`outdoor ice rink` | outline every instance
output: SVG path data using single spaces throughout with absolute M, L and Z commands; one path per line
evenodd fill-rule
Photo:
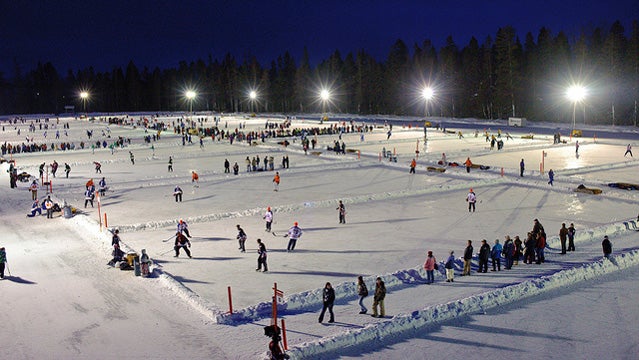
M 534 139 L 521 139 L 528 131 L 500 125 L 477 124 L 478 137 L 473 130 L 462 129 L 464 138 L 429 127 L 427 143 L 419 119 L 394 120 L 391 138 L 382 118 L 367 123 L 375 126 L 374 132 L 342 134 L 348 152 L 341 156 L 325 149 L 339 139 L 339 134 L 318 136 L 316 149 L 304 154 L 299 139 L 287 138 L 292 143 L 286 148 L 272 138 L 251 147 L 244 142 L 212 141 L 209 136 L 200 147 L 196 136 L 186 147 L 172 130 L 163 132 L 160 140 L 146 145 L 141 138 L 156 132 L 139 127 L 110 125 L 111 141 L 118 136 L 131 137 L 131 145 L 111 151 L 107 148 L 6 155 L 15 160 L 19 170 L 37 175 L 39 163 L 57 161 L 61 166 L 52 182 L 54 199 L 67 202 L 79 210 L 73 219 L 25 218 L 31 204 L 28 183 L 19 183 L 17 191 L 10 189 L 4 162 L 0 186 L 6 200 L 2 210 L 3 246 L 8 248 L 12 270 L 55 298 L 63 295 L 57 283 L 68 273 L 85 286 L 86 296 L 105 315 L 117 308 L 138 321 L 144 317 L 145 302 L 162 302 L 193 323 L 191 347 L 169 358 L 219 358 L 258 358 L 264 355 L 267 341 L 260 326 L 270 323 L 267 317 L 230 325 L 214 324 L 198 306 L 223 313 L 229 309 L 227 289 L 232 288 L 234 309 L 245 309 L 270 300 L 274 283 L 288 295 L 319 291 L 327 281 L 333 284 L 353 283 L 358 275 L 365 275 L 371 291 L 375 277 L 422 267 L 427 250 L 432 250 L 440 263 L 453 250 L 460 257 L 468 239 L 472 239 L 477 253 L 481 239 L 503 241 L 505 235 L 524 237 L 538 217 L 550 238 L 557 235 L 562 222 L 575 224 L 578 234 L 637 217 L 639 192 L 609 188 L 607 182 L 637 182 L 638 161 L 623 156 L 628 140 L 580 138 L 579 155 L 575 153 L 574 139 L 564 136 L 568 143 L 553 145 L 552 134 L 536 134 Z M 520 265 L 511 270 L 456 279 L 454 284 L 442 283 L 444 276 L 438 273 L 433 287 L 416 280 L 388 282 L 387 317 L 470 296 L 600 258 L 600 238 L 577 243 L 578 252 L 561 258 L 556 248 L 547 249 L 548 262 L 541 265 Z M 19 329 L 10 315 L 0 315 L 1 322 L 16 330 L 20 342 L 11 343 L 10 349 L 29 342 L 29 329 L 68 314 L 65 327 L 53 339 L 60 336 L 61 346 L 50 340 L 57 358 L 99 355 L 98 333 L 106 329 L 82 318 L 82 309 L 91 309 L 79 299 L 59 299 L 60 313 L 50 315 L 48 306 L 38 309 L 19 306 L 33 322 Z M 155 263 L 156 272 L 172 277 L 181 287 L 177 289 L 156 277 L 146 279 L 105 266 L 111 257 L 110 234 L 98 225 L 98 207 L 84 207 L 84 185 L 91 177 L 96 182 L 104 176 L 110 189 L 100 202 L 100 221 L 107 215 L 109 228 L 120 228 L 122 241 L 132 250 L 146 249 Z M 287 321 L 289 347 L 385 320 L 358 315 L 357 298 L 338 296 L 334 326 L 317 325 L 318 303 L 282 315 Z M 32 135 L 35 142 L 86 141 L 86 131 L 93 129 L 97 140 L 108 140 L 99 134 L 108 127 L 106 122 L 61 118 L 59 124 L 69 123 L 68 137 L 53 139 L 55 131 L 27 133 L 28 124 L 5 125 L 0 141 L 19 142 Z M 193 259 L 172 256 L 173 237 L 178 218 L 187 221 L 191 235 Z M 220 125 L 232 130 L 242 123 L 245 131 L 262 129 L 266 121 L 283 122 L 281 117 L 224 116 Z M 246 172 L 245 158 L 257 156 L 275 158 L 275 171 Z M 154 330 L 155 357 L 162 358 L 163 338 L 169 339 L 172 326 L 171 314 L 164 314 L 168 321 Z M 473 163 L 491 167 L 486 170 L 447 166 L 445 172 L 426 171 L 428 166 L 437 167 L 443 152 L 449 162 L 463 163 L 469 156 Z M 269 273 L 256 273 L 256 238 L 264 240 L 268 250 Z M 294 252 L 285 252 L 288 240 L 281 236 L 297 221 L 304 232 Z M 503 130 L 504 150 L 491 150 L 482 133 L 488 128 L 492 132 Z M 637 248 L 635 234 L 616 237 L 615 252 Z M 269 205 L 274 212 L 273 234 L 265 231 L 262 216 Z M 248 233 L 246 254 L 238 251 L 237 223 Z M 469 213 L 465 200 L 470 187 L 478 194 L 477 211 Z M 580 184 L 604 190 L 600 196 L 573 192 Z M 292 127 L 331 126 L 333 121 L 322 125 L 313 120 L 292 120 Z M 347 208 L 346 224 L 339 224 L 336 206 L 341 199 Z M 224 173 L 224 159 L 239 165 L 239 175 Z M 177 184 L 184 190 L 183 202 L 176 203 L 171 193 Z M 409 163 L 419 149 L 416 174 L 409 174 Z M 40 351 L 23 350 L 19 358 L 38 358 Z M 272 177 L 279 170 L 282 180 L 278 191 L 274 191 Z M 396 153 L 397 163 L 380 156 L 383 149 Z M 31 294 L 23 290 L 9 294 L 12 301 Z M 414 358 L 408 349 L 387 356 Z M 548 184 L 547 169 L 555 170 L 554 187 Z M 280 168 L 283 155 L 290 157 L 290 169 Z M 127 306 L 113 297 L 124 289 Z M 25 284 L 3 282 L 8 292 Z M 133 346 L 136 338 L 118 337 L 118 341 Z M 525 159 L 525 177 L 519 177 L 519 161 Z M 200 174 L 197 188 L 191 181 L 191 170 Z M 372 348 L 367 357 L 389 358 Z M 77 341 L 79 327 L 91 341 Z M 64 177 L 64 162 L 73 167 L 68 179 Z M 95 174 L 93 161 L 102 163 L 102 174 Z M 167 172 L 168 156 L 172 156 L 174 172 Z M 196 305 L 184 296 L 184 290 L 197 298 Z M 385 343 L 380 348 L 406 341 L 402 338 Z M 169 124 L 178 116 L 158 117 Z M 135 155 L 135 166 L 129 161 L 129 150 Z M 212 116 L 208 116 L 204 126 L 212 126 Z M 154 315 L 142 322 L 150 326 Z M 515 139 L 506 141 L 505 130 Z M 510 349 L 502 349 L 505 354 L 517 353 Z

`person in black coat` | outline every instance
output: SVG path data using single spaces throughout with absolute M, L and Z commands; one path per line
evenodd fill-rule
M 267 272 L 268 271 L 267 260 L 267 251 L 264 243 L 262 243 L 261 239 L 257 239 L 258 247 L 258 258 L 257 262 L 258 266 L 255 271 L 261 271 L 263 265 L 264 269 L 263 272 Z
M 323 307 L 319 317 L 319 323 L 322 323 L 326 310 L 328 309 L 330 316 L 329 323 L 333 323 L 334 319 L 333 306 L 335 298 L 335 293 L 332 287 L 330 282 L 327 282 L 323 291 Z
M 488 261 L 490 254 L 491 250 L 489 245 L 488 245 L 486 240 L 485 239 L 481 241 L 482 244 L 480 248 L 479 257 L 479 267 L 478 272 L 482 272 L 486 273 L 487 271 L 488 265 Z
M 173 257 L 179 257 L 179 254 L 180 248 L 184 249 L 184 250 L 189 258 L 192 258 L 189 248 L 191 244 L 187 237 L 183 234 L 181 232 L 177 232 L 174 247 L 175 252 L 175 256 Z
M 473 254 L 472 240 L 468 240 L 467 247 L 465 248 L 464 257 L 463 255 L 464 261 L 464 268 L 462 274 L 462 276 L 466 275 L 470 275 L 471 267 L 471 262 Z
M 602 245 L 603 253 L 605 258 L 609 258 L 612 252 L 612 245 L 607 235 L 605 237 L 604 235 L 604 240 L 602 241 Z

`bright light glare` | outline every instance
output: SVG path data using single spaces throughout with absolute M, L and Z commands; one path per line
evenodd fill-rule
M 573 85 L 568 88 L 566 92 L 566 97 L 570 100 L 574 102 L 579 102 L 585 99 L 586 94 L 586 90 L 583 86 L 577 85 Z
M 192 90 L 187 90 L 185 94 L 186 98 L 190 100 L 196 97 L 198 95 Z
M 84 91 L 80 92 L 80 97 L 83 99 L 87 99 L 89 97 L 89 93 L 87 91 Z
M 320 98 L 324 101 L 325 101 L 329 100 L 330 96 L 330 94 L 328 90 L 324 89 L 323 88 L 320 92 Z
M 257 98 L 257 94 L 256 91 L 250 91 L 249 96 L 251 100 L 255 100 Z
M 427 100 L 429 100 L 433 98 L 434 94 L 433 88 L 427 87 L 422 90 L 422 97 Z

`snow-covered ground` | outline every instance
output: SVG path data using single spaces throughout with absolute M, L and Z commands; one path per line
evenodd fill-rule
M 373 133 L 341 135 L 348 149 L 356 150 L 340 156 L 325 150 L 339 135 L 319 135 L 315 153 L 304 154 L 297 138 L 286 149 L 273 138 L 249 147 L 245 142 L 211 141 L 184 145 L 171 128 L 152 147 L 141 140 L 147 134 L 142 127 L 110 125 L 111 139 L 102 136 L 106 122 L 61 118 L 58 126 L 62 139 L 55 141 L 54 129 L 48 129 L 46 143 L 87 141 L 86 131 L 93 129 L 96 139 L 111 141 L 119 136 L 131 138 L 131 144 L 112 153 L 108 148 L 7 155 L 21 170 L 37 176 L 39 163 L 57 161 L 61 166 L 52 182 L 55 201 L 66 201 L 79 210 L 73 218 L 24 217 L 31 205 L 28 182 L 10 190 L 6 163 L 2 163 L 0 225 L 12 275 L 0 283 L 6 310 L 0 313 L 5 334 L 4 351 L 12 359 L 53 358 L 189 358 L 264 358 L 268 342 L 261 327 L 269 324 L 274 282 L 286 295 L 278 314 L 285 320 L 290 354 L 296 358 L 421 358 L 472 350 L 471 357 L 551 354 L 555 357 L 586 358 L 603 352 L 611 358 L 632 358 L 637 346 L 637 287 L 632 285 L 639 263 L 637 236 L 629 220 L 636 218 L 639 192 L 609 188 L 607 182 L 636 182 L 639 162 L 623 155 L 627 143 L 613 138 L 580 139 L 579 157 L 572 142 L 555 146 L 547 133 L 523 140 L 526 129 L 509 129 L 494 122 L 477 125 L 479 136 L 465 129 L 463 138 L 429 128 L 427 145 L 423 141 L 423 129 L 399 125 L 402 119 L 393 119 L 393 134 L 389 140 L 383 119 L 377 117 Z M 480 239 L 501 240 L 507 235 L 525 237 L 535 217 L 541 221 L 550 237 L 546 264 L 515 266 L 512 270 L 457 278 L 454 283 L 442 282 L 444 273 L 437 273 L 435 285 L 426 285 L 422 265 L 428 249 L 441 261 L 453 250 L 461 257 L 467 239 L 472 239 L 477 252 Z M 110 188 L 99 204 L 102 221 L 106 213 L 109 228 L 120 228 L 123 243 L 134 252 L 146 249 L 154 261 L 154 277 L 144 278 L 106 266 L 111 250 L 110 234 L 98 224 L 98 208 L 84 208 L 84 185 L 91 177 L 97 182 L 103 175 Z M 375 277 L 382 276 L 388 289 L 384 320 L 358 314 L 355 279 L 363 274 L 372 294 Z M 171 236 L 180 217 L 190 223 L 193 259 L 173 257 Z M 328 280 L 336 288 L 335 324 L 317 324 L 321 303 L 321 289 Z M 272 156 L 283 179 L 278 192 L 273 191 L 273 171 L 246 172 L 245 158 Z M 0 141 L 22 142 L 26 136 L 45 143 L 44 130 L 28 133 L 29 118 L 25 124 L 5 125 Z M 559 255 L 557 235 L 562 222 L 575 223 L 577 252 Z M 219 124 L 228 131 L 246 123 L 246 131 L 262 129 L 267 119 L 224 116 Z M 448 161 L 462 163 L 468 157 L 489 170 L 448 167 L 444 173 L 427 171 L 427 166 L 435 166 L 444 151 Z M 503 150 L 491 150 L 481 133 L 485 127 L 511 132 Z M 263 239 L 269 251 L 269 273 L 256 273 L 256 238 Z M 305 232 L 293 253 L 286 252 L 287 239 L 281 237 L 296 220 Z M 601 261 L 601 238 L 610 235 L 616 256 L 612 261 Z M 265 232 L 262 217 L 268 205 L 275 211 L 274 234 Z M 236 224 L 248 232 L 247 253 L 238 252 Z M 469 214 L 465 199 L 471 186 L 478 195 L 477 211 Z M 341 199 L 347 207 L 347 224 L 338 224 L 336 206 Z M 603 189 L 601 196 L 573 192 L 579 184 Z M 239 175 L 224 174 L 225 158 L 241 167 Z M 176 203 L 171 193 L 177 184 L 185 190 L 183 203 Z M 292 127 L 320 127 L 315 120 L 293 120 Z M 416 149 L 420 150 L 416 175 L 407 172 Z M 397 153 L 397 163 L 379 156 L 383 149 Z M 555 170 L 555 186 L 547 185 L 547 169 Z M 198 188 L 190 183 L 193 169 L 200 175 Z M 280 168 L 283 155 L 290 157 L 290 169 Z M 526 161 L 525 177 L 519 177 L 519 160 Z M 232 289 L 233 313 L 229 316 L 228 287 Z M 177 116 L 166 115 L 156 120 L 173 123 Z M 73 167 L 68 179 L 64 177 L 64 162 Z M 95 174 L 93 161 L 102 163 L 102 174 Z M 167 172 L 168 156 L 173 158 L 174 172 Z M 607 336 L 627 338 L 611 345 Z M 68 138 L 63 133 L 62 124 L 69 123 Z M 135 155 L 135 166 L 129 161 L 129 150 Z M 271 116 L 269 121 L 281 123 L 282 117 Z M 417 124 L 416 119 L 405 119 L 406 124 Z M 211 115 L 204 126 L 212 126 Z

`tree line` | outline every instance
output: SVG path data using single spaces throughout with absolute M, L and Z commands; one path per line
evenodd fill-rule
M 81 111 L 84 105 L 78 94 L 84 88 L 91 94 L 85 105 L 88 112 L 186 111 L 191 104 L 194 111 L 239 112 L 273 112 L 291 114 L 329 112 L 425 116 L 466 117 L 489 119 L 525 117 L 531 120 L 566 122 L 573 121 L 590 124 L 637 125 L 637 101 L 639 97 L 639 23 L 634 20 L 628 37 L 622 24 L 618 20 L 607 29 L 596 27 L 571 38 L 561 31 L 554 35 L 546 26 L 541 28 L 536 37 L 529 32 L 522 43 L 512 25 L 499 28 L 495 36 L 488 36 L 481 42 L 474 37 L 461 49 L 450 35 L 439 52 L 429 39 L 411 46 L 398 39 L 392 46 L 385 60 L 379 61 L 362 49 L 343 56 L 338 50 L 315 66 L 311 66 L 306 49 L 298 62 L 288 51 L 264 67 L 253 56 L 239 61 L 230 53 L 217 60 L 211 57 L 190 62 L 182 61 L 175 67 L 165 69 L 144 67 L 141 71 L 131 60 L 125 68 L 117 67 L 107 72 L 96 72 L 90 67 L 60 75 L 51 62 L 38 63 L 37 67 L 23 74 L 17 66 L 11 79 L 0 74 L 0 114 L 62 113 L 67 104 Z M 570 84 L 581 84 L 587 88 L 586 100 L 572 103 L 564 94 Z M 332 94 L 326 103 L 319 99 L 319 91 L 324 86 Z M 427 101 L 421 95 L 425 85 L 433 88 L 433 98 Z M 198 96 L 189 104 L 184 95 L 186 89 L 194 89 Z M 255 100 L 248 97 L 249 90 L 256 90 Z

